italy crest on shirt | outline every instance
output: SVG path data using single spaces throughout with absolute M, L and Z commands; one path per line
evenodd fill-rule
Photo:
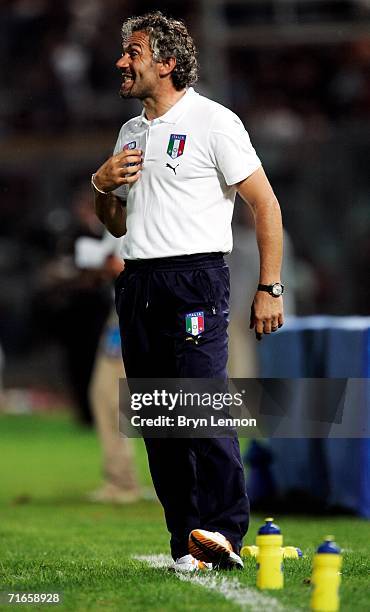
M 170 137 L 167 150 L 167 154 L 173 159 L 175 159 L 183 154 L 186 139 L 186 135 L 176 134 L 171 134 Z
M 196 336 L 200 334 L 200 333 L 204 331 L 204 313 L 205 312 L 202 311 L 186 314 L 186 321 L 185 319 L 186 327 L 186 332 L 191 335 Z

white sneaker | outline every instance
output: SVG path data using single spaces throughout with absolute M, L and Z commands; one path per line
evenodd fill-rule
M 200 529 L 194 529 L 189 536 L 189 553 L 200 561 L 212 563 L 214 569 L 243 569 L 244 565 L 240 556 L 233 551 L 231 543 L 221 534 L 217 532 L 212 532 Z
M 206 571 L 212 569 L 212 563 L 206 563 L 195 558 L 190 554 L 189 554 L 177 559 L 176 560 L 173 565 L 170 569 L 176 572 L 185 572 Z

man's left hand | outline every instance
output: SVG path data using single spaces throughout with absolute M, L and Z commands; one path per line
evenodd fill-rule
M 275 298 L 268 293 L 261 291 L 257 291 L 254 298 L 251 309 L 250 324 L 250 329 L 255 328 L 256 338 L 257 340 L 261 340 L 263 334 L 269 334 L 276 331 L 284 324 L 283 307 L 283 302 L 282 297 Z

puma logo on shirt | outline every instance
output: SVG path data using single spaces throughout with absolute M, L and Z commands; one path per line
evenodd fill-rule
M 176 174 L 176 169 L 179 165 L 178 163 L 177 166 L 173 167 L 168 163 L 166 163 L 166 167 L 169 167 L 172 171 L 173 169 L 175 176 Z

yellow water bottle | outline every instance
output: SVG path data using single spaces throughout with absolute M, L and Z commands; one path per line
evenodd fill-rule
M 333 536 L 327 536 L 323 544 L 319 546 L 314 556 L 311 582 L 312 586 L 311 610 L 323 612 L 336 612 L 339 608 L 339 598 L 340 570 L 342 563 L 342 558 L 340 549 L 334 541 Z
M 298 559 L 302 558 L 303 554 L 300 548 L 292 546 L 286 546 L 282 548 L 283 559 L 289 558 L 290 559 Z M 258 546 L 254 545 L 246 545 L 241 549 L 240 556 L 243 558 L 254 557 L 255 559 L 258 555 Z
M 258 547 L 255 545 L 246 545 L 241 549 L 240 556 L 243 558 L 252 557 L 256 558 L 258 554 Z
M 297 547 L 291 546 L 286 546 L 284 547 L 283 548 L 283 559 L 288 559 L 286 558 L 293 559 L 300 559 L 303 555 L 301 549 Z
M 279 527 L 273 523 L 274 518 L 265 518 L 265 524 L 259 530 L 256 539 L 256 545 L 258 546 L 257 563 L 257 587 L 260 589 L 279 589 L 283 588 L 283 552 L 282 545 L 284 540 Z

